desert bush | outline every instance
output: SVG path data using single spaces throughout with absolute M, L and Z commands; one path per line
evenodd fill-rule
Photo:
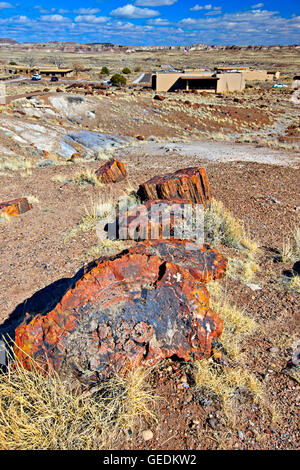
M 112 76 L 110 80 L 114 86 L 121 86 L 126 85 L 126 78 L 122 75 L 118 73 Z
M 138 67 L 135 67 L 134 72 L 140 72 L 141 71 L 141 67 L 140 66 L 136 66 Z
M 110 73 L 109 69 L 105 66 L 103 66 L 100 73 L 103 75 L 109 75 Z
M 126 68 L 123 68 L 122 73 L 125 74 L 130 74 L 131 72 L 131 71 L 128 67 L 124 67 Z

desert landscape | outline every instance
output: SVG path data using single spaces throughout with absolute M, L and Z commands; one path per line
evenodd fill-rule
M 2 373 L 0 377 L 0 449 L 216 450 L 294 450 L 299 448 L 299 372 L 300 350 L 299 329 L 300 297 L 300 157 L 299 94 L 300 46 L 232 47 L 203 46 L 166 48 L 56 43 L 28 45 L 2 39 L 0 46 L 1 81 L 0 130 L 0 325 Z M 219 93 L 194 88 L 162 92 L 138 81 L 139 76 L 181 70 L 188 74 L 210 72 L 220 67 L 280 71 L 280 78 L 263 81 L 246 79 L 244 89 Z M 203 207 L 204 245 L 191 237 L 163 239 L 163 220 L 150 219 L 149 208 L 159 201 L 167 212 L 170 203 Z M 112 206 L 128 216 L 135 236 L 100 238 L 98 228 L 110 219 Z M 18 67 L 37 68 L 41 80 L 31 80 L 32 72 L 19 72 Z M 48 68 L 72 71 L 67 77 L 54 72 L 47 76 L 42 71 Z M 158 228 L 158 239 L 152 239 L 147 228 Z M 140 206 L 147 209 L 143 219 L 137 217 Z M 125 81 L 111 82 L 118 73 Z M 128 210 L 120 208 L 120 197 Z

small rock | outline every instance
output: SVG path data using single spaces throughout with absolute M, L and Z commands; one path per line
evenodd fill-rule
M 144 441 L 147 441 L 153 439 L 153 433 L 149 428 L 148 430 L 144 430 L 142 433 L 142 439 L 143 437 Z

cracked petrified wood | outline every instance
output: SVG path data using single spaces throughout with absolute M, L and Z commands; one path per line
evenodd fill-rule
M 159 257 L 145 254 L 124 253 L 115 257 L 99 260 L 80 278 L 72 289 L 68 290 L 56 307 L 46 314 L 29 315 L 15 330 L 15 353 L 26 368 L 31 367 L 28 355 L 47 369 L 54 369 L 67 378 L 78 377 L 82 382 L 91 384 L 95 381 L 108 377 L 116 371 L 124 371 L 128 366 L 151 365 L 164 358 L 175 356 L 188 361 L 210 356 L 212 340 L 220 335 L 223 327 L 222 320 L 209 307 L 209 294 L 204 284 L 196 280 L 194 275 L 182 267 Z
M 193 167 L 179 170 L 174 173 L 161 176 L 155 176 L 139 186 L 138 193 L 142 200 L 161 199 L 179 199 L 188 200 L 194 203 L 200 203 L 206 206 L 209 204 L 210 198 L 210 188 L 207 174 L 204 168 L 200 167 Z
M 20 198 L 1 203 L 0 204 L 0 216 L 6 215 L 8 216 L 12 216 L 22 214 L 32 209 L 32 206 L 27 199 L 28 198 Z
M 105 183 L 118 182 L 122 180 L 126 177 L 126 168 L 124 164 L 118 160 L 116 159 L 110 159 L 95 172 L 97 177 L 98 178 L 100 182 Z
M 199 244 L 186 240 L 148 240 L 137 244 L 129 249 L 129 253 L 153 255 L 158 256 L 168 262 L 173 263 L 189 271 L 192 276 L 198 281 L 207 282 L 222 278 L 227 266 L 227 259 L 215 250 L 211 248 L 206 244 Z

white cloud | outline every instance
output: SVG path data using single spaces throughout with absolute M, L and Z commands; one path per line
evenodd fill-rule
M 155 18 L 157 19 L 151 19 L 147 21 L 147 25 L 148 24 L 156 26 L 164 26 L 169 25 L 171 24 L 169 20 L 160 18 Z
M 211 4 L 203 5 L 203 6 L 196 4 L 194 7 L 190 8 L 190 11 L 195 11 L 208 10 L 212 9 L 212 5 Z
M 50 22 L 62 22 L 67 20 L 68 22 L 69 18 L 63 16 L 58 14 L 53 14 L 55 15 L 44 15 L 39 18 L 43 21 Z
M 15 8 L 14 6 L 9 3 L 5 2 L 0 2 L 0 10 L 4 9 Z
M 168 6 L 172 5 L 178 1 L 179 0 L 136 0 L 135 3 L 135 5 L 140 6 L 144 6 L 148 7 L 148 6 L 152 7 L 163 6 Z
M 76 12 L 74 13 L 81 15 L 89 15 L 87 14 L 93 15 L 101 11 L 97 8 L 81 8 L 73 11 Z
M 142 18 L 150 18 L 155 16 L 159 16 L 161 14 L 157 11 L 146 8 L 138 8 L 131 4 L 128 4 L 123 7 L 120 7 L 110 12 L 110 15 L 114 17 L 121 18 L 133 19 Z
M 252 5 L 251 8 L 253 9 L 260 8 L 261 8 L 265 5 L 262 3 L 257 3 L 259 4 Z
M 109 20 L 107 17 L 98 17 L 94 15 L 80 15 L 75 17 L 74 21 L 78 23 L 86 23 L 84 24 L 90 23 L 95 24 L 100 23 L 104 23 Z

